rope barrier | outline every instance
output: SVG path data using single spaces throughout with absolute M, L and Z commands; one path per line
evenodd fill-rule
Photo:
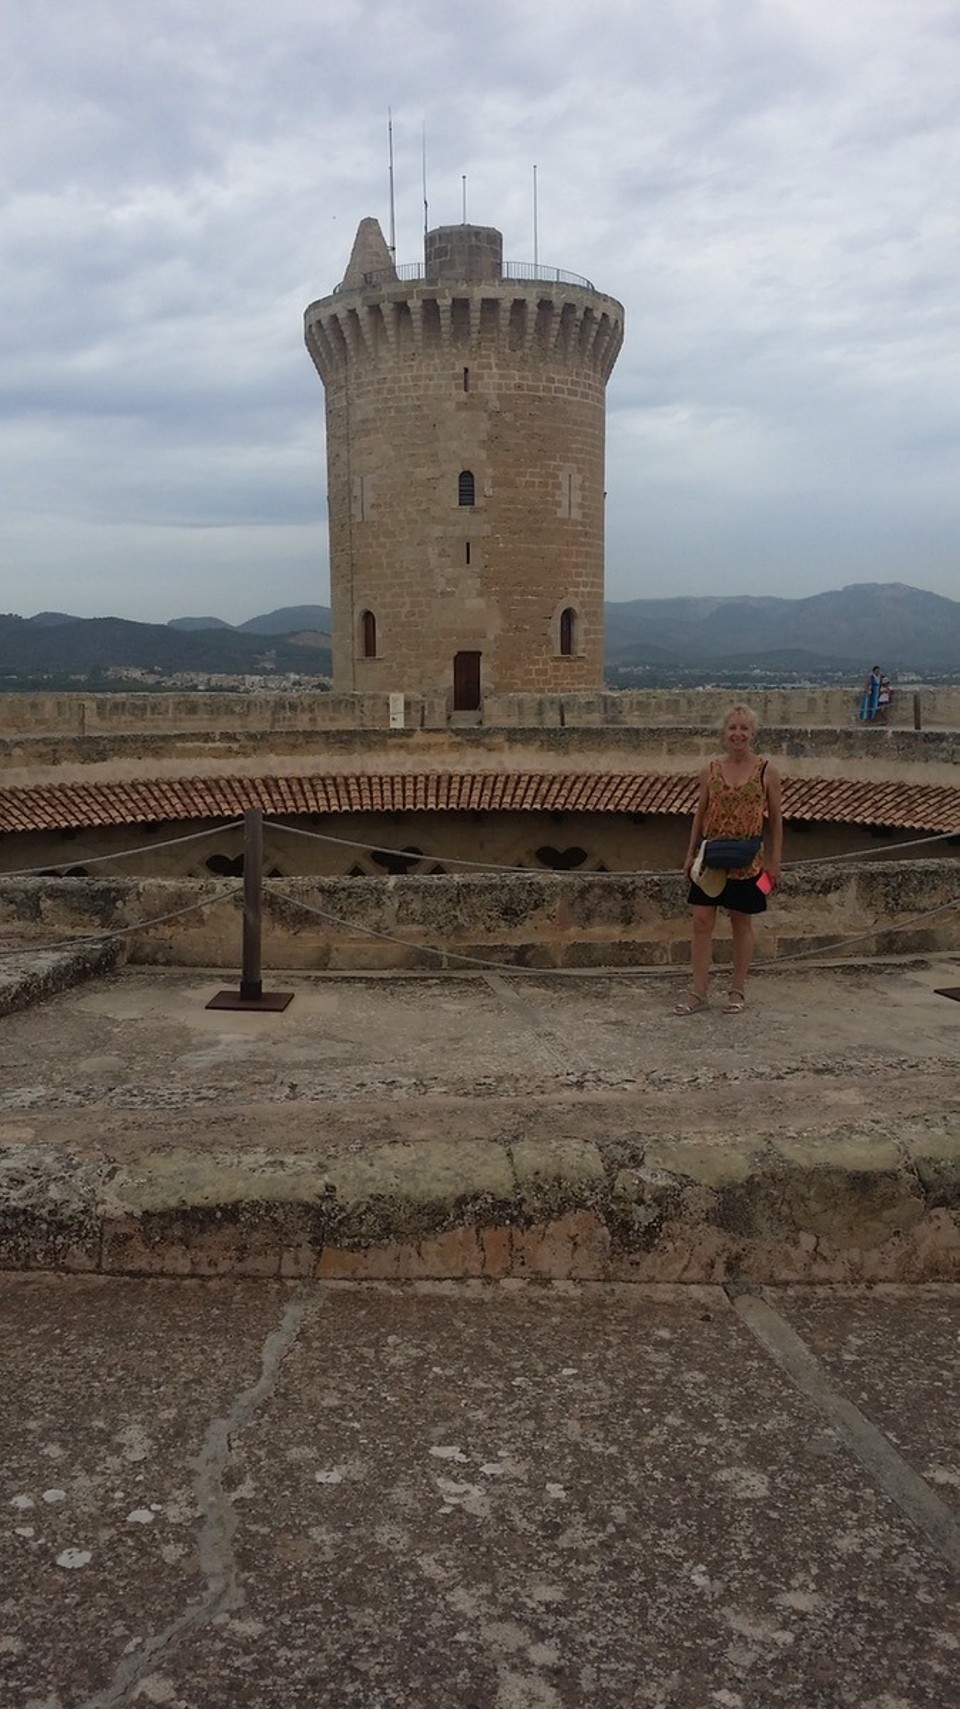
M 784 870 L 811 865 L 833 864 L 853 859 L 869 860 L 890 850 L 900 851 L 960 837 L 960 825 L 953 830 L 903 842 L 883 844 L 873 850 L 859 851 L 848 851 L 829 856 L 811 857 L 784 863 Z
M 244 893 L 244 968 L 252 970 L 246 984 L 259 983 L 261 885 L 262 881 L 262 832 L 264 825 L 322 842 L 402 855 L 406 851 L 386 851 L 379 845 L 366 845 L 265 820 L 260 809 L 248 810 L 243 819 L 246 875 L 244 883 L 218 895 L 196 899 L 182 907 L 127 927 L 42 945 L 0 946 L 0 957 L 22 955 L 31 951 L 67 949 L 90 943 L 104 943 L 127 937 L 186 915 L 199 909 Z M 436 957 L 445 965 L 453 962 L 509 974 L 542 973 L 551 969 L 519 967 L 424 944 L 416 945 L 385 932 L 345 920 L 291 895 L 283 900 L 331 925 L 393 944 L 402 949 Z M 876 927 L 828 945 L 773 958 L 766 966 L 783 965 L 815 955 L 822 956 L 871 939 L 882 933 L 904 931 L 924 920 L 950 911 L 960 905 L 960 897 L 896 924 Z M 678 879 L 680 874 L 674 870 L 593 874 L 589 877 Z M 451 857 L 451 863 L 493 872 L 517 872 L 515 868 Z M 864 857 L 857 850 L 834 857 L 816 857 L 789 865 L 830 865 L 835 860 Z M 956 833 L 948 832 L 887 847 L 901 849 L 945 840 Z M 148 846 L 150 851 L 196 840 L 214 833 L 206 831 Z M 571 876 L 546 869 L 535 876 Z M 242 821 L 231 821 L 217 829 L 231 829 Z M 119 855 L 93 858 L 114 860 Z
M 945 903 L 893 925 L 876 926 L 867 932 L 839 940 L 834 944 L 796 952 L 786 956 L 777 956 L 758 964 L 758 968 L 783 965 L 812 956 L 829 955 L 833 949 L 843 949 L 852 944 L 867 941 L 882 933 L 894 933 L 906 930 L 921 922 L 960 907 L 960 895 Z
M 444 865 L 492 873 L 534 872 L 543 877 L 589 876 L 594 879 L 634 877 L 668 878 L 677 876 L 677 869 L 623 868 L 615 871 L 579 873 L 548 868 L 525 868 L 492 861 L 476 861 L 468 858 L 418 851 L 414 856 L 405 850 L 307 830 L 272 819 L 264 819 L 264 827 L 309 840 L 368 853 L 380 853 L 403 859 L 443 861 Z M 871 860 L 890 851 L 898 852 L 960 837 L 960 826 L 952 830 L 902 842 L 887 843 L 871 850 L 857 850 L 784 862 L 784 871 L 814 865 L 827 865 L 850 860 Z M 187 844 L 242 827 L 243 818 L 234 818 L 209 829 L 101 855 L 83 857 L 83 865 L 89 867 Z M 50 875 L 51 862 L 41 866 L 0 872 L 0 879 Z M 67 862 L 52 863 L 63 867 Z M 52 876 L 66 877 L 62 872 Z
M 428 945 L 415 945 L 386 933 L 356 923 L 348 922 L 304 902 L 299 898 L 285 897 L 284 901 L 290 903 L 330 924 L 393 944 L 404 949 L 414 949 L 445 960 L 453 960 L 495 971 L 551 971 L 547 969 L 518 969 L 509 965 L 503 965 L 478 957 L 473 957 L 457 952 L 441 949 Z
M 237 818 L 217 825 L 212 829 L 188 834 L 184 836 L 99 856 L 83 857 L 83 865 L 90 866 L 135 855 L 154 852 L 216 835 L 223 830 L 229 830 L 242 826 L 243 818 Z M 0 872 L 0 879 L 43 874 L 50 875 L 51 862 L 39 867 Z M 69 863 L 56 862 L 52 865 L 64 865 Z M 54 876 L 65 877 L 64 872 Z
M 231 899 L 243 891 L 243 884 L 236 884 L 229 891 L 213 896 L 200 898 L 176 910 L 138 922 L 134 925 L 100 933 L 88 934 L 52 943 L 39 943 L 16 946 L 0 946 L 0 957 L 12 956 L 64 949 L 70 949 L 84 944 L 105 942 L 132 935 L 168 921 L 179 918 L 197 909 Z
M 532 968 L 494 962 L 487 959 L 423 944 L 415 944 L 387 933 L 340 918 L 292 896 L 284 896 L 283 901 L 344 930 L 385 941 L 403 949 L 416 951 L 502 973 L 541 976 L 557 970 L 549 967 Z M 896 924 L 877 926 L 866 932 L 838 940 L 834 943 L 785 956 L 775 956 L 758 965 L 766 968 L 782 965 L 811 956 L 829 956 L 831 952 L 875 937 L 879 934 L 904 931 L 927 919 L 960 907 L 960 895 L 946 903 L 922 912 Z M 654 969 L 629 969 L 630 976 L 652 975 Z
M 412 857 L 408 851 L 392 848 L 382 844 L 366 844 L 353 839 L 339 838 L 329 834 L 308 831 L 302 828 L 288 825 L 274 819 L 265 819 L 264 828 L 277 830 L 295 836 L 369 853 L 383 853 L 404 859 L 431 860 L 443 860 L 447 865 L 460 866 L 493 872 L 516 872 L 521 869 L 488 861 L 474 861 L 467 858 L 421 852 Z M 539 876 L 558 876 L 550 868 L 536 869 Z
M 343 919 L 293 896 L 284 896 L 283 901 L 334 926 L 388 943 L 400 948 L 435 956 L 445 963 L 452 961 L 506 974 L 542 976 L 556 970 L 549 967 L 530 968 L 511 963 L 505 964 L 426 944 L 415 944 L 387 933 Z M 0 958 L 65 949 L 124 938 L 186 915 L 198 909 L 234 898 L 243 891 L 243 884 L 237 884 L 228 892 L 195 900 L 183 907 L 126 927 L 95 934 L 88 934 L 52 943 L 0 947 Z M 826 956 L 860 942 L 866 942 L 882 933 L 896 933 L 907 930 L 923 921 L 960 907 L 960 895 L 943 904 L 891 925 L 876 926 L 868 931 L 786 956 L 777 956 L 760 964 L 760 968 L 780 966 L 812 956 Z M 653 969 L 629 969 L 633 977 L 653 974 Z
M 447 866 L 464 867 L 492 873 L 534 872 L 539 877 L 589 876 L 594 879 L 621 879 L 625 877 L 665 878 L 676 877 L 678 869 L 619 869 L 605 872 L 583 871 L 560 871 L 549 868 L 525 868 L 488 861 L 482 862 L 454 856 L 419 852 L 414 856 L 408 851 L 379 844 L 369 844 L 288 825 L 273 819 L 264 819 L 264 827 L 307 839 L 369 853 L 383 853 L 403 859 L 443 861 Z M 953 830 L 906 842 L 885 844 L 868 851 L 850 851 L 830 856 L 812 857 L 783 863 L 785 871 L 805 866 L 830 864 L 851 859 L 870 860 L 888 850 L 902 850 L 960 837 L 960 826 Z

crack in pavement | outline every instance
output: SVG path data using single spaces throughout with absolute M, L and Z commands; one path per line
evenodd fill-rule
M 245 1427 L 272 1393 L 282 1364 L 294 1346 L 309 1304 L 302 1295 L 289 1303 L 277 1328 L 269 1333 L 262 1347 L 260 1372 L 255 1382 L 236 1397 L 227 1415 L 211 1420 L 195 1461 L 194 1489 L 203 1520 L 198 1543 L 198 1557 L 207 1588 L 201 1598 L 187 1606 L 162 1632 L 146 1637 L 130 1655 L 122 1658 L 109 1684 L 77 1704 L 75 1709 L 107 1709 L 122 1702 L 142 1678 L 171 1656 L 185 1639 L 210 1623 L 216 1615 L 237 1606 L 243 1597 L 237 1586 L 233 1544 L 238 1522 L 235 1506 L 224 1486 L 225 1474 L 230 1463 L 233 1437 Z
M 773 1360 L 822 1414 L 848 1451 L 947 1563 L 955 1577 L 960 1573 L 960 1525 L 952 1511 L 900 1453 L 887 1435 L 837 1389 L 812 1351 L 771 1302 L 763 1289 L 729 1283 L 724 1289 L 735 1311 Z
M 587 1067 L 577 1066 L 566 1040 L 561 1044 L 557 1042 L 557 1027 L 545 1019 L 542 1010 L 521 991 L 510 985 L 502 975 L 491 971 L 483 975 L 483 979 L 504 1007 L 532 1033 L 535 1046 L 551 1071 L 564 1073 L 570 1070 L 572 1063 L 575 1072 L 587 1074 L 592 1071 Z

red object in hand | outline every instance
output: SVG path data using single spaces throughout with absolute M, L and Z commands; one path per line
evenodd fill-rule
M 757 877 L 756 882 L 759 889 L 765 894 L 769 894 L 774 888 L 773 880 L 768 872 L 764 870 Z

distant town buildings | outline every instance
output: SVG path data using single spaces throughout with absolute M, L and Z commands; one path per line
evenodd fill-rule
M 162 687 L 166 690 L 188 690 L 249 693 L 290 692 L 298 690 L 321 691 L 330 686 L 328 677 L 303 673 L 276 673 L 266 674 L 175 671 L 152 670 L 134 666 L 108 667 L 102 674 L 105 679 L 125 683 L 141 683 L 149 687 Z

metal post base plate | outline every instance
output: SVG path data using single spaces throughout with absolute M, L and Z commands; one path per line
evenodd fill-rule
M 268 1012 L 283 1012 L 293 999 L 294 992 L 282 992 L 262 993 L 256 997 L 246 997 L 236 990 L 221 990 L 205 1005 L 205 1009 Z

